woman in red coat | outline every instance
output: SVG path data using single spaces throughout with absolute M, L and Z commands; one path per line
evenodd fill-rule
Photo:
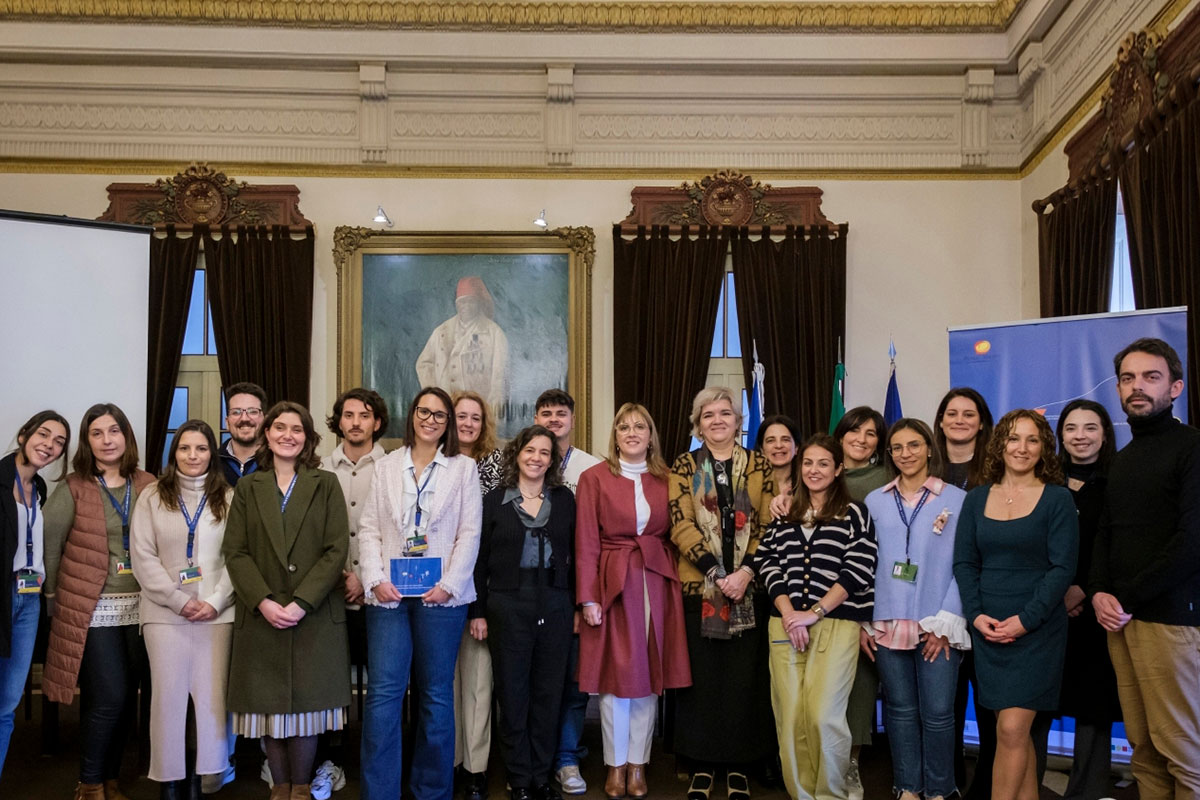
M 654 422 L 644 407 L 627 402 L 614 417 L 607 460 L 583 472 L 578 485 L 576 538 L 577 594 L 586 624 L 580 631 L 580 690 L 600 694 L 607 796 L 641 798 L 647 796 L 646 773 L 659 696 L 664 689 L 690 686 L 691 682 L 676 554 L 670 539 L 667 480 L 668 470 L 662 455 Z

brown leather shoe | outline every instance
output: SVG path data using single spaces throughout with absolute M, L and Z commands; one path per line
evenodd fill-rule
M 73 796 L 73 800 L 105 800 L 104 784 L 90 784 L 78 783 Z
M 629 763 L 627 766 L 626 787 L 629 797 L 635 800 L 640 800 L 648 795 L 648 790 L 646 780 L 646 764 L 639 764 Z
M 290 790 L 289 800 L 311 800 L 311 784 L 292 784 Z
M 273 785 L 269 796 L 269 800 L 290 800 L 292 787 L 291 784 L 284 783 Z
M 104 781 L 103 786 L 103 795 L 106 800 L 129 800 L 129 798 L 120 791 L 119 784 L 117 779 L 109 779 Z
M 610 800 L 620 800 L 625 797 L 626 791 L 626 773 L 627 765 L 619 766 L 607 766 L 607 774 L 604 789 L 606 797 Z

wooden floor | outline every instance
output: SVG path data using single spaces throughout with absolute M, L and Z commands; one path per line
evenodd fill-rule
M 18 709 L 15 731 L 0 784 L 0 800 L 70 800 L 77 778 L 78 704 L 61 710 L 58 728 L 58 750 L 49 756 L 42 753 L 41 697 L 32 704 L 33 719 L 25 721 L 24 708 Z M 262 758 L 254 743 L 241 743 L 238 750 L 237 779 L 212 797 L 216 800 L 266 800 L 269 790 L 259 776 Z M 891 764 L 885 737 L 879 735 L 874 746 L 863 751 L 862 774 L 866 800 L 890 800 Z M 660 755 L 657 741 L 648 779 L 651 797 L 683 798 L 687 785 L 686 776 L 676 775 L 674 757 Z M 129 745 L 121 787 L 132 800 L 157 800 L 159 786 L 145 777 L 148 755 Z M 584 743 L 591 749 L 582 770 L 589 787 L 585 800 L 602 799 L 603 768 L 598 724 L 590 720 L 585 729 Z M 333 795 L 333 800 L 355 800 L 359 798 L 357 746 L 360 727 L 355 722 L 346 733 L 348 786 Z M 490 792 L 492 800 L 504 800 L 507 796 L 502 768 L 493 751 Z M 753 796 L 758 800 L 786 800 L 788 794 L 780 789 L 768 789 L 753 781 Z M 1112 788 L 1113 800 L 1137 800 L 1135 787 Z M 1046 784 L 1065 786 L 1065 776 L 1049 773 Z M 1043 785 L 1040 800 L 1055 800 L 1060 794 Z M 723 783 L 719 781 L 712 798 L 725 798 Z

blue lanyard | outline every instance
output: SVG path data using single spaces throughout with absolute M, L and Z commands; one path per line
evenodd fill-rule
M 192 566 L 193 556 L 193 549 L 195 534 L 198 524 L 206 504 L 207 497 L 205 494 L 201 499 L 196 509 L 194 517 L 189 517 L 187 508 L 182 496 L 179 497 L 179 503 L 181 511 L 188 529 L 188 534 L 186 554 L 188 560 L 189 566 Z
M 123 545 L 125 553 L 129 553 L 130 544 L 129 539 L 129 518 L 131 499 L 132 480 L 126 479 L 124 501 L 119 504 L 108 488 L 103 476 L 101 475 L 98 480 L 113 507 L 121 518 L 122 526 Z
M 573 453 L 574 448 L 571 445 L 564 454 L 560 466 L 560 473 L 565 475 L 569 461 Z
M 287 490 L 283 495 L 281 503 L 281 514 L 285 511 L 296 483 L 299 474 L 295 472 Z M 198 511 L 197 516 L 200 515 Z
M 423 511 L 421 505 L 421 496 L 425 490 L 432 476 L 434 464 L 431 462 L 426 468 L 426 477 L 420 486 L 417 491 L 415 518 L 415 528 L 420 530 Z M 414 486 L 416 482 L 415 473 L 415 467 L 412 467 L 413 472 Z
M 26 508 L 27 535 L 26 546 L 27 560 L 26 569 L 32 569 L 34 552 L 33 532 L 37 514 L 37 491 L 36 484 L 32 484 L 32 501 L 27 503 L 23 487 L 23 483 L 19 475 L 15 479 L 22 506 Z
M 913 511 L 912 521 L 906 516 L 900 494 L 899 484 L 893 490 L 894 498 L 901 521 L 906 527 L 906 536 L 905 549 L 906 563 L 910 563 L 909 554 L 909 545 L 911 533 L 911 526 L 915 520 L 921 509 L 928 499 L 931 493 L 928 488 L 924 488 L 922 494 Z

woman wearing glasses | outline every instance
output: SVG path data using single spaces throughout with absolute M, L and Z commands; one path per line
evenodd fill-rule
M 359 573 L 365 592 L 370 682 L 365 707 L 362 746 L 362 795 L 364 800 L 393 799 L 401 795 L 401 709 L 411 673 L 414 690 L 413 717 L 416 725 L 409 790 L 416 800 L 439 800 L 452 796 L 455 747 L 453 687 L 457 653 L 466 621 L 468 604 L 475 600 L 474 568 L 479 546 L 482 504 L 477 465 L 471 457 L 461 454 L 450 396 L 442 388 L 424 388 L 409 406 L 404 446 L 379 460 L 359 524 Z
M 579 480 L 576 538 L 577 598 L 586 624 L 580 631 L 580 689 L 588 693 L 599 693 L 605 762 L 608 770 L 604 793 L 610 798 L 647 796 L 646 773 L 659 696 L 665 688 L 681 688 L 691 684 L 675 550 L 671 543 L 667 496 L 668 469 L 662 457 L 657 432 L 649 413 L 640 405 L 628 402 L 618 411 L 613 424 L 606 461 L 586 470 Z

